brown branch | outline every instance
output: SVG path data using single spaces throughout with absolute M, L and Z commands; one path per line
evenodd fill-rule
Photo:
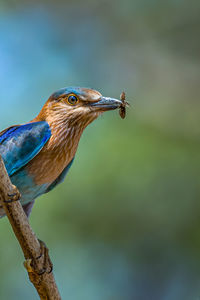
M 24 264 L 28 272 L 29 278 L 35 287 L 39 295 L 41 300 L 61 300 L 57 286 L 53 275 L 52 268 L 52 264 L 48 254 L 48 250 L 43 243 L 39 241 L 31 228 L 27 217 L 23 209 L 19 200 L 20 198 L 20 194 L 18 190 L 11 182 L 4 165 L 4 164 L 2 159 L 0 155 L 0 203 L 3 207 L 5 211 L 10 223 L 22 249 L 24 256 L 26 260 Z

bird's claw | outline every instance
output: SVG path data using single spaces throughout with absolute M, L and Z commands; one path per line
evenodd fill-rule
M 49 257 L 48 253 L 49 251 L 44 242 L 38 239 L 38 240 L 40 244 L 41 254 L 37 257 L 36 258 L 37 262 L 32 259 L 27 259 L 24 263 L 25 268 L 26 268 L 29 273 L 35 273 L 35 271 L 38 275 L 42 275 L 45 273 L 50 274 L 53 270 L 53 265 Z M 43 267 L 42 268 L 38 268 L 38 260 L 39 260 L 42 259 L 42 263 Z
M 14 202 L 19 201 L 21 196 L 20 194 L 14 186 L 14 189 L 12 193 L 8 193 L 7 195 L 7 199 L 4 199 L 4 203 L 10 203 Z

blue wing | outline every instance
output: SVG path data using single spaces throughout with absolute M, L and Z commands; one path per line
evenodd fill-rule
M 47 122 L 42 121 L 40 122 L 31 123 L 23 125 L 13 126 L 5 130 L 0 133 L 0 154 L 4 161 L 7 171 L 10 176 L 27 164 L 31 160 L 38 154 L 45 144 L 49 139 L 51 135 L 51 131 L 49 126 Z

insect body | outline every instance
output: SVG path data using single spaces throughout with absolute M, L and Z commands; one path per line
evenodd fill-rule
M 122 92 L 120 96 L 120 98 L 122 102 L 122 103 L 119 110 L 119 114 L 122 119 L 124 119 L 126 115 L 126 106 L 129 105 L 128 102 L 125 101 L 126 95 L 125 97 L 125 92 Z

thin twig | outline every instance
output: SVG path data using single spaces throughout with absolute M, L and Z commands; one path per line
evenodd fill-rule
M 48 255 L 48 250 L 43 243 L 38 240 L 32 229 L 30 225 L 27 217 L 23 209 L 19 200 L 20 198 L 20 194 L 17 188 L 12 184 L 10 179 L 5 168 L 4 163 L 0 155 L 0 203 L 3 207 L 5 211 L 7 216 L 24 254 L 26 260 L 24 264 L 28 272 L 29 278 L 37 290 L 41 300 L 61 300 L 61 298 L 53 275 L 52 268 L 52 264 L 50 259 Z

